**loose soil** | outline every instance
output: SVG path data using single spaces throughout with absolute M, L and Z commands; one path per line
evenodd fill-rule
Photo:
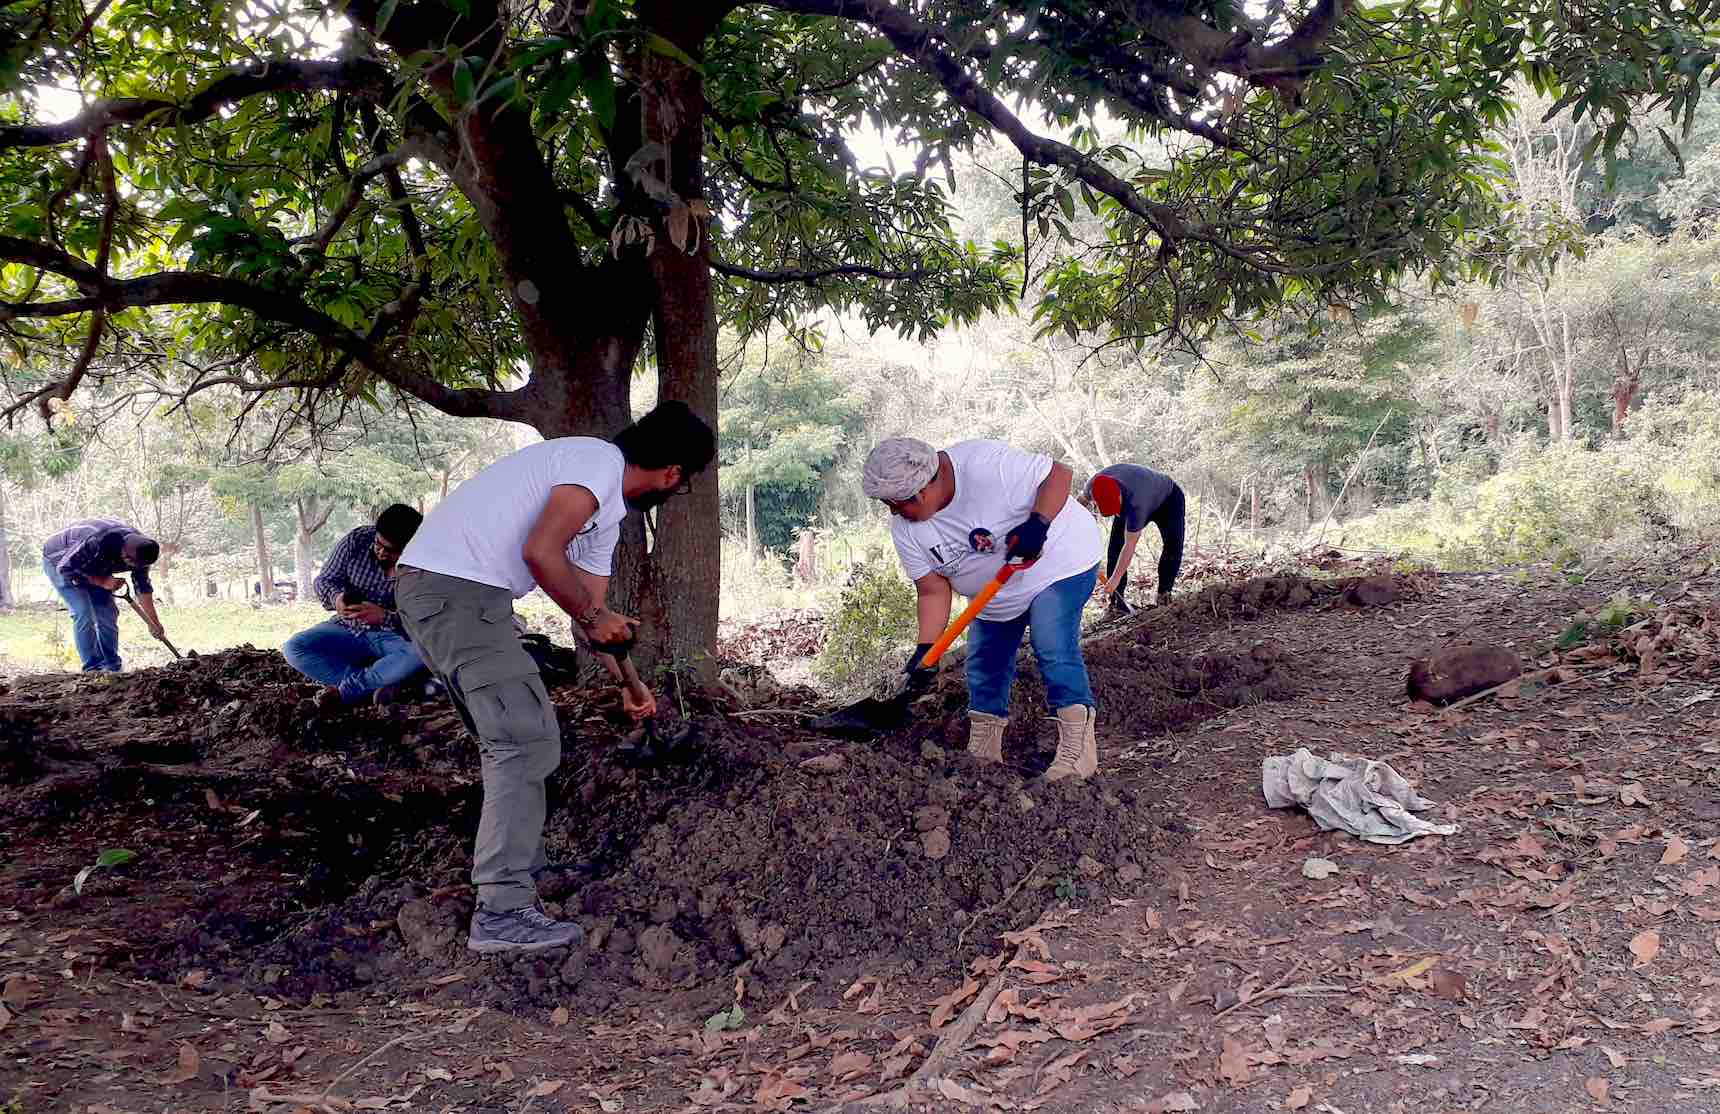
M 585 948 L 509 963 L 464 952 L 469 844 L 479 802 L 474 751 L 451 710 L 435 705 L 322 714 L 277 654 L 243 649 L 118 678 L 24 677 L 0 692 L 0 1102 L 17 1090 L 27 1110 L 364 1109 L 575 1110 L 802 1109 L 885 1090 L 916 1069 L 974 994 L 1003 988 L 942 1072 L 947 1088 L 921 1105 L 1064 1110 L 1458 1109 L 1565 1110 L 1638 1100 L 1671 1110 L 1715 1109 L 1703 1058 L 1720 1027 L 1711 906 L 1715 756 L 1712 574 L 1675 568 L 1676 614 L 1556 656 L 1551 643 L 1573 614 L 1614 587 L 1311 567 L 1217 587 L 1093 632 L 1086 649 L 1099 703 L 1103 776 L 1089 783 L 1038 783 L 1056 740 L 1025 657 L 1001 769 L 967 761 L 958 671 L 949 671 L 905 732 L 862 742 L 809 735 L 812 694 L 775 688 L 765 706 L 740 706 L 733 688 L 665 693 L 661 740 L 628 737 L 610 692 L 557 685 L 565 757 L 551 790 L 550 855 L 568 865 L 551 903 L 589 929 Z M 1305 746 L 1389 758 L 1464 830 L 1394 850 L 1363 845 L 1259 804 L 1259 758 Z M 1553 668 L 1455 713 L 1406 704 L 1406 663 L 1457 635 L 1495 641 Z M 114 846 L 139 852 L 70 895 L 70 877 Z M 1315 883 L 1299 871 L 1311 855 L 1336 860 L 1340 875 Z

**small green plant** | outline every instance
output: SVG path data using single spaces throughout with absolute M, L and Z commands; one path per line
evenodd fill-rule
M 73 880 L 72 886 L 74 893 L 81 894 L 83 887 L 94 873 L 100 869 L 116 867 L 137 859 L 137 852 L 122 848 L 113 848 L 102 851 L 94 862 L 78 871 Z M 4 1110 L 0 1108 L 0 1114 L 5 1114 Z
M 719 1011 L 707 1018 L 704 1024 L 704 1030 L 708 1033 L 730 1030 L 737 1030 L 742 1027 L 746 1019 L 746 1013 L 738 1002 L 732 1006 Z
M 1060 877 L 1055 884 L 1054 893 L 1059 900 L 1068 901 L 1078 898 L 1081 894 L 1081 888 L 1072 876 L 1066 875 Z
M 1657 607 L 1652 601 L 1631 598 L 1627 592 L 1621 591 L 1592 613 L 1586 612 L 1578 613 L 1554 643 L 1557 649 L 1570 649 L 1586 642 L 1594 636 L 1608 634 L 1621 630 L 1635 619 L 1649 614 Z
M 916 634 L 917 604 L 913 587 L 903 578 L 893 563 L 881 561 L 856 566 L 827 625 L 823 645 L 814 668 L 819 680 L 842 693 L 864 692 L 881 681 L 893 666 L 895 653 Z
M 1627 592 L 1621 591 L 1595 612 L 1594 619 L 1596 623 L 1611 630 L 1618 630 L 1629 624 L 1634 617 L 1645 616 L 1653 611 L 1655 606 L 1651 601 L 1631 599 Z

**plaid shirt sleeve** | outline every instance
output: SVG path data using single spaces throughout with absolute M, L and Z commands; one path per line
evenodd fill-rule
M 61 576 L 71 583 L 82 583 L 90 575 L 111 575 L 109 564 L 102 556 L 102 542 L 117 526 L 101 521 L 77 524 L 68 528 L 54 540 L 60 542 L 62 547 L 58 553 L 48 554 Z
M 326 610 L 335 610 L 335 597 L 352 584 L 353 569 L 359 549 L 357 542 L 362 529 L 348 532 L 336 545 L 313 582 L 313 588 Z

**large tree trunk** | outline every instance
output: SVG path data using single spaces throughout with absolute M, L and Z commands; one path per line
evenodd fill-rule
M 717 632 L 720 573 L 720 512 L 716 462 L 694 481 L 691 494 L 667 502 L 656 514 L 660 533 L 643 567 L 641 616 L 650 632 L 644 637 L 654 658 L 700 674 L 708 673 Z M 657 295 L 651 318 L 659 375 L 659 399 L 683 401 L 715 429 L 718 410 L 717 323 L 704 222 L 692 219 L 683 245 L 661 241 L 648 259 Z M 663 144 L 668 154 L 668 185 L 684 203 L 703 199 L 703 122 L 706 112 L 701 73 L 657 50 L 639 54 L 643 75 L 643 140 Z M 717 16 L 702 6 L 660 0 L 641 0 L 640 20 L 696 59 Z
M 264 600 L 272 600 L 274 595 L 272 565 L 269 550 L 262 506 L 254 502 L 251 507 L 251 515 L 254 534 L 254 542 L 261 595 Z

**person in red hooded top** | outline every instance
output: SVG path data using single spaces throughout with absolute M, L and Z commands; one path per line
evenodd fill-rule
M 1095 594 L 1111 599 L 1106 618 L 1128 614 L 1131 610 L 1125 599 L 1128 572 L 1141 535 L 1148 523 L 1155 525 L 1160 533 L 1162 550 L 1158 566 L 1157 603 L 1167 603 L 1182 563 L 1185 535 L 1186 498 L 1180 486 L 1169 476 L 1140 465 L 1123 463 L 1104 468 L 1089 481 L 1079 499 L 1082 504 L 1113 520 L 1107 551 L 1107 574 L 1095 588 Z

